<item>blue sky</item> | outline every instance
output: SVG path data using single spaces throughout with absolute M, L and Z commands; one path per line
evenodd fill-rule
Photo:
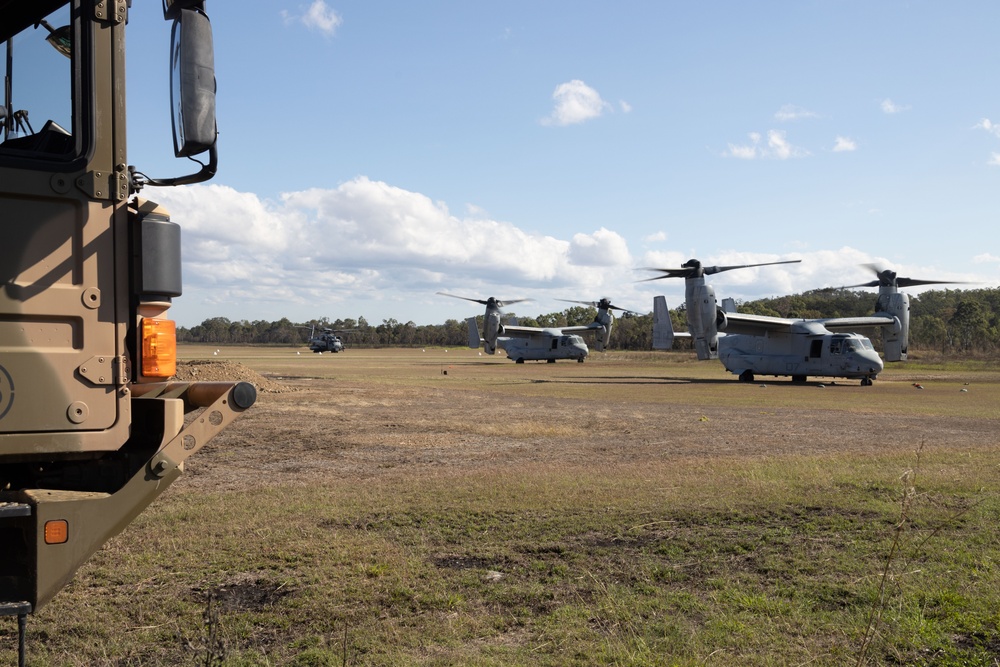
M 390 318 L 424 324 L 476 315 L 479 307 L 434 293 L 535 299 L 518 309 L 525 316 L 564 309 L 561 299 L 595 300 L 605 295 L 623 307 L 649 312 L 653 294 L 666 294 L 671 307 L 683 300 L 682 281 L 635 282 L 652 275 L 640 267 L 675 267 L 693 256 L 710 265 L 801 259 L 801 264 L 718 274 L 713 282 L 720 296 L 751 299 L 871 280 L 859 264 L 873 261 L 909 277 L 1000 284 L 1000 94 L 995 72 L 1000 3 L 816 1 L 780 2 L 390 2 L 318 0 L 248 4 L 209 0 L 216 52 L 220 170 L 211 184 L 143 192 L 166 205 L 183 228 L 185 293 L 171 311 L 181 325 L 192 326 L 211 316 L 256 320 L 364 317 L 373 325 Z M 156 2 L 135 2 L 129 24 L 130 161 L 151 176 L 177 175 L 188 167 L 172 157 L 166 82 L 168 28 Z

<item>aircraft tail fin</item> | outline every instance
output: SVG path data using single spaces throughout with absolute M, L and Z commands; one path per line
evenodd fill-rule
M 728 313 L 736 313 L 737 311 L 735 300 L 731 297 L 727 297 L 722 300 L 722 308 L 723 312 Z
M 675 336 L 671 321 L 669 312 L 666 301 L 665 296 L 654 296 L 653 323 L 653 349 L 662 350 L 667 350 L 672 348 L 673 342 Z
M 470 348 L 477 349 L 481 347 L 482 341 L 480 337 L 476 319 L 474 316 L 467 319 L 468 329 L 468 344 Z

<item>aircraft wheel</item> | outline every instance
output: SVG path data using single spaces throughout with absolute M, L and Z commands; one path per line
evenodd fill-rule
M 739 379 L 741 382 L 745 382 L 749 383 L 754 381 L 754 376 L 751 370 L 745 370 L 740 374 Z
M 522 364 L 524 363 L 524 359 L 522 358 L 518 358 L 514 360 L 516 364 Z
M 792 382 L 798 383 L 802 383 L 806 382 L 808 376 L 804 375 L 793 375 L 792 378 Z
M 869 377 L 865 377 L 861 379 L 861 386 L 872 386 L 873 382 L 871 378 Z
M 577 359 L 578 363 L 584 363 L 584 359 L 585 358 L 581 357 Z

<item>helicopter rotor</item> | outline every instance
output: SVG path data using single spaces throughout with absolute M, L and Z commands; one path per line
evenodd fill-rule
M 638 282 L 643 282 L 668 278 L 696 278 L 732 270 L 782 264 L 800 263 L 802 260 L 790 260 L 752 264 L 717 266 L 703 266 L 698 259 L 690 259 L 678 268 L 666 268 L 644 267 L 645 270 L 658 271 L 666 274 L 645 279 Z

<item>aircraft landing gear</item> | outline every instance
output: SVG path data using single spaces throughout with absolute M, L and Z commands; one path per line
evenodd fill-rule
M 739 381 L 749 383 L 754 381 L 754 376 L 751 370 L 744 370 L 739 376 Z
M 514 360 L 516 364 L 522 364 L 524 363 L 524 359 L 522 358 L 518 358 Z
M 872 378 L 870 377 L 863 377 L 860 382 L 861 387 L 862 386 L 872 386 L 873 382 Z
M 806 375 L 793 375 L 792 378 L 792 382 L 795 383 L 804 383 L 808 380 Z
M 584 363 L 584 359 L 585 358 L 581 357 L 577 359 L 578 363 Z

